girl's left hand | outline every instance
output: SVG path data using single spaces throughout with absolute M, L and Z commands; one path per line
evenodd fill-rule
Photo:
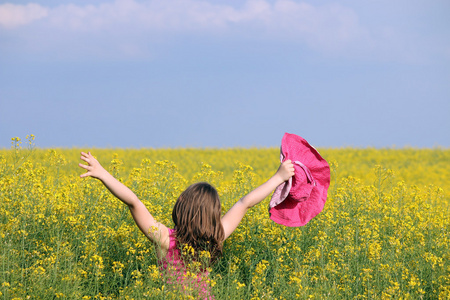
M 82 160 L 88 163 L 88 165 L 87 165 L 80 163 L 79 164 L 80 167 L 87 170 L 87 172 L 79 176 L 82 178 L 90 176 L 99 179 L 105 172 L 108 173 L 94 157 L 90 152 L 86 153 L 85 152 L 81 152 L 81 160 Z
M 276 174 L 277 174 L 282 178 L 283 182 L 289 180 L 295 173 L 294 164 L 290 161 L 292 160 L 285 160 L 280 166 Z

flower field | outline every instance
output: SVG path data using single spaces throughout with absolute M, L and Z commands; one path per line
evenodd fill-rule
M 13 137 L 11 149 L 0 149 L 0 299 L 177 299 L 190 297 L 178 294 L 163 284 L 152 244 L 139 231 L 125 205 L 115 198 L 97 180 L 78 178 L 83 171 L 78 167 L 80 151 L 91 151 L 108 170 L 134 191 L 159 221 L 172 228 L 171 211 L 177 197 L 189 184 L 198 181 L 208 181 L 218 188 L 224 212 L 241 197 L 274 174 L 279 164 L 279 148 L 183 149 L 41 149 L 33 147 L 33 135 L 25 141 Z M 269 219 L 267 208 L 269 199 L 249 211 L 238 228 L 224 244 L 224 255 L 213 268 L 209 280 L 215 299 L 450 299 L 450 149 L 372 149 L 341 148 L 337 149 L 317 149 L 331 166 L 331 183 L 324 211 L 304 227 L 290 228 L 276 224 Z

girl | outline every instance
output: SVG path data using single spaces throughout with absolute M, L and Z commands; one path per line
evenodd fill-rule
M 79 166 L 88 171 L 79 177 L 83 178 L 89 176 L 100 180 L 112 194 L 127 205 L 138 227 L 151 242 L 156 245 L 157 256 L 163 269 L 167 271 L 167 282 L 184 287 L 186 283 L 186 266 L 188 262 L 184 253 L 188 252 L 192 261 L 199 262 L 206 256 L 210 262 L 215 262 L 222 252 L 223 243 L 237 227 L 249 208 L 259 203 L 271 194 L 276 187 L 286 181 L 294 175 L 294 167 L 291 161 L 287 160 L 282 163 L 275 174 L 266 182 L 252 191 L 235 203 L 233 207 L 222 217 L 219 196 L 215 188 L 207 183 L 197 183 L 190 186 L 181 194 L 176 202 L 172 212 L 172 216 L 175 227 L 171 229 L 156 221 L 145 206 L 131 190 L 117 180 L 101 166 L 101 164 L 89 153 L 81 152 L 81 160 L 85 161 L 87 165 L 80 163 Z M 210 298 L 206 282 L 201 282 L 208 274 L 204 264 L 200 264 L 199 273 L 193 281 L 199 295 L 203 298 Z

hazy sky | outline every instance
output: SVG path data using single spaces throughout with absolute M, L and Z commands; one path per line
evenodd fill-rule
M 419 147 L 450 146 L 450 1 L 380 0 L 331 1 L 251 0 L 247 1 L 151 0 L 39 0 L 33 1 L 0 1 L 0 147 L 9 147 L 11 138 L 34 134 L 39 147 L 192 147 L 279 146 L 284 132 L 296 133 L 318 147 L 356 146 L 361 147 Z

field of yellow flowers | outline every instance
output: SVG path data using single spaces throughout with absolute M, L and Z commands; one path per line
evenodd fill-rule
M 209 181 L 218 188 L 224 212 L 243 195 L 271 176 L 279 165 L 279 148 L 228 149 L 40 149 L 33 146 L 34 135 L 26 139 L 12 138 L 12 148 L 0 150 L 0 299 L 177 299 L 181 298 L 163 284 L 152 245 L 138 230 L 126 206 L 116 199 L 97 180 L 78 178 L 83 171 L 78 167 L 80 150 L 91 151 L 107 169 L 135 192 L 156 218 L 171 227 L 171 211 L 176 198 L 189 184 L 198 181 Z M 304 227 L 290 228 L 273 223 L 268 217 L 268 199 L 250 210 L 239 227 L 225 243 L 223 256 L 210 273 L 211 290 L 217 299 L 450 299 L 450 149 L 371 149 L 340 148 L 342 149 L 318 149 L 331 166 L 331 183 L 325 210 Z

